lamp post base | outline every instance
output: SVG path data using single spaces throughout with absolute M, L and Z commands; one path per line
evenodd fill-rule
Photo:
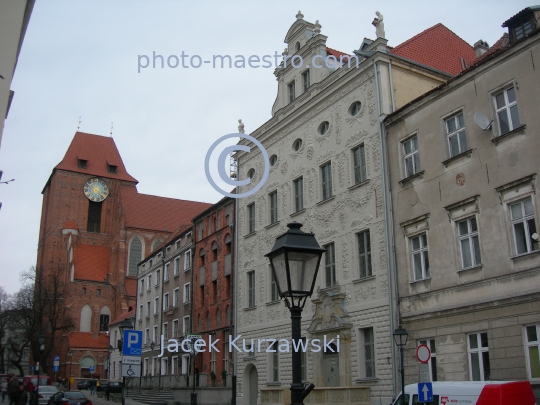
M 197 405 L 197 393 L 193 392 L 191 394 L 191 405 Z

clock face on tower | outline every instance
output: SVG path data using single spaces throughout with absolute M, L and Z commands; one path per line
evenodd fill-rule
M 109 193 L 109 189 L 105 181 L 100 178 L 92 178 L 87 181 L 84 186 L 83 190 L 86 197 L 91 201 L 97 202 L 101 202 L 106 199 Z

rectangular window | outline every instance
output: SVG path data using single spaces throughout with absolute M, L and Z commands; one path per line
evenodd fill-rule
M 147 306 L 146 317 L 149 317 L 150 316 L 150 312 L 151 302 L 149 301 L 147 301 Z
M 447 133 L 449 146 L 450 158 L 463 153 L 468 150 L 466 138 L 466 133 L 464 127 L 464 120 L 463 113 L 461 112 L 445 120 L 445 125 Z
M 145 340 L 146 344 L 149 344 L 150 342 L 150 332 L 149 328 L 146 328 L 145 331 Z
M 166 263 L 165 266 L 164 277 L 164 281 L 168 281 L 170 277 L 170 263 Z
M 104 332 L 108 330 L 109 319 L 109 315 L 100 315 L 100 332 Z
M 102 202 L 89 201 L 87 231 L 90 232 L 100 233 L 101 214 L 102 208 Z
M 279 382 L 279 354 L 277 341 L 272 344 L 268 348 L 270 359 L 269 360 L 270 370 L 270 374 L 269 372 L 270 377 L 269 381 L 274 382 Z
M 278 301 L 280 300 L 278 288 L 274 274 L 272 270 L 273 269 L 270 269 L 271 279 L 271 289 L 270 287 L 271 295 L 270 300 L 271 302 Z
M 179 337 L 179 321 L 177 320 L 173 320 L 173 324 L 172 337 L 175 338 Z
M 462 263 L 462 268 L 465 269 L 477 266 L 481 264 L 481 257 L 479 243 L 479 239 L 476 218 L 473 217 L 459 222 L 457 223 L 459 242 L 461 251 Z
M 255 232 L 255 203 L 253 203 L 247 206 L 248 212 L 248 234 Z
M 159 342 L 158 341 L 158 327 L 159 326 L 155 325 L 153 327 L 153 340 L 151 340 L 155 343 Z
M 420 171 L 419 157 L 418 148 L 418 144 L 417 137 L 415 136 L 408 140 L 403 143 L 404 153 L 405 166 L 406 170 L 406 177 L 412 176 Z
M 375 362 L 374 343 L 373 328 L 363 328 L 364 342 L 364 352 L 365 374 L 366 378 L 375 378 Z
M 303 87 L 303 91 L 305 92 L 309 89 L 310 85 L 310 73 L 309 69 L 302 73 Z
M 293 181 L 294 187 L 294 194 L 295 212 L 298 212 L 304 209 L 303 198 L 303 177 L 301 177 Z
M 165 293 L 163 297 L 163 311 L 168 311 L 169 307 L 169 293 Z
M 332 181 L 331 162 L 328 162 L 328 163 L 322 166 L 321 167 L 322 189 L 322 199 L 325 200 L 331 197 L 332 197 Z
M 138 320 L 142 320 L 143 314 L 143 305 L 141 305 L 143 304 L 139 305 L 139 311 Z
M 177 240 L 175 243 L 175 249 L 178 250 L 180 248 L 181 244 L 181 240 Z
M 270 200 L 270 223 L 272 224 L 276 222 L 277 222 L 278 214 L 277 210 L 278 206 L 277 199 L 277 191 L 273 191 L 269 196 Z
M 184 271 L 189 270 L 191 267 L 191 251 L 186 251 L 184 255 Z
M 152 274 L 148 275 L 148 291 L 150 291 L 152 284 L 152 275 L 150 275 Z
M 159 299 L 157 296 L 154 300 L 154 315 L 156 315 L 158 313 L 159 309 Z
M 414 270 L 415 280 L 420 280 L 425 279 L 430 277 L 429 268 L 428 248 L 427 241 L 427 235 L 424 233 L 411 238 L 410 237 L 411 242 L 412 260 L 413 268 Z
M 140 282 L 140 295 L 142 295 L 144 291 L 144 279 L 141 279 Z
M 537 234 L 531 197 L 514 204 L 510 205 L 511 216 L 516 252 L 518 254 L 525 254 L 539 249 L 539 240 Z M 532 238 L 536 233 L 536 239 Z
M 114 174 L 118 173 L 117 172 L 117 167 L 119 166 L 107 164 L 108 168 L 108 172 Z
M 156 287 L 160 285 L 161 277 L 161 271 L 159 270 L 156 271 L 156 276 L 155 285 Z
M 198 240 L 199 242 L 202 238 L 203 240 L 203 222 L 201 221 L 197 224 L 198 236 Z
M 179 306 L 179 302 L 180 290 L 181 289 L 177 288 L 173 290 L 173 307 L 177 307 Z
M 179 275 L 180 263 L 180 259 L 178 256 L 174 261 L 174 276 L 178 276 Z
M 370 235 L 370 231 L 366 230 L 358 234 L 358 242 L 359 272 L 360 278 L 370 277 L 372 274 L 371 250 Z
M 326 287 L 330 287 L 336 284 L 336 277 L 335 254 L 335 246 L 333 242 L 323 247 L 327 249 L 325 253 L 324 252 L 325 258 L 325 271 Z
M 185 283 L 183 289 L 183 303 L 185 304 L 190 302 L 190 283 Z
M 529 378 L 534 379 L 540 378 L 540 350 L 539 352 L 540 344 L 539 338 L 540 332 L 540 324 L 525 327 L 526 347 L 527 366 Z
M 517 25 L 513 26 L 513 30 L 515 37 L 515 38 L 513 42 L 518 40 L 529 34 L 533 31 L 534 23 L 532 25 L 530 19 L 527 19 Z
M 353 150 L 354 174 L 355 180 L 355 184 L 359 184 L 367 180 L 366 167 L 365 151 L 365 147 L 363 144 Z
M 164 337 L 165 340 L 168 340 L 168 323 L 164 323 L 163 326 L 162 333 Z
M 490 379 L 490 365 L 489 360 L 488 337 L 487 332 L 483 332 L 481 333 L 475 333 L 468 335 L 468 347 L 469 357 L 470 379 L 472 381 L 485 381 Z
M 184 316 L 183 319 L 183 335 L 185 336 L 190 333 L 190 317 L 188 316 Z
M 255 307 L 255 271 L 251 271 L 247 273 L 248 287 L 248 307 Z
M 293 80 L 292 82 L 288 84 L 288 86 L 289 102 L 293 102 L 295 99 L 295 81 Z
M 429 366 L 429 374 L 432 382 L 437 381 L 438 381 L 437 376 L 436 350 L 435 342 L 434 338 L 429 340 L 423 340 L 419 341 L 419 344 L 423 344 L 428 346 L 430 350 L 431 354 L 431 356 L 428 364 Z
M 499 128 L 501 136 L 521 126 L 518 109 L 515 88 L 511 87 L 499 93 L 494 96 L 494 100 Z
M 78 168 L 85 169 L 87 168 L 87 160 L 82 159 L 78 159 Z

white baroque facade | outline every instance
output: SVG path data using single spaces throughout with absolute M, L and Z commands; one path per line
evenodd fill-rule
M 272 109 L 273 117 L 250 134 L 262 143 L 270 157 L 270 174 L 264 186 L 250 197 L 238 199 L 237 256 L 238 283 L 236 308 L 238 345 L 246 338 L 246 349 L 254 338 L 252 352 L 237 353 L 238 404 L 287 403 L 291 379 L 291 352 L 266 353 L 267 343 L 258 344 L 258 339 L 291 339 L 290 311 L 276 296 L 268 259 L 263 256 L 271 250 L 277 236 L 285 232 L 290 221 L 303 223 L 303 230 L 314 232 L 318 242 L 329 250 L 323 255 L 314 293 L 303 310 L 302 336 L 308 339 L 340 339 L 339 353 L 308 352 L 304 357 L 304 380 L 314 383 L 317 388 L 310 394 L 312 403 L 327 403 L 343 400 L 351 404 L 389 402 L 393 394 L 393 328 L 390 291 L 384 199 L 383 164 L 381 160 L 380 115 L 387 114 L 442 82 L 444 75 L 387 53 L 386 40 L 380 37 L 376 41 L 364 40 L 363 51 L 352 54 L 350 67 L 340 53 L 325 46 L 327 37 L 320 33 L 321 25 L 306 22 L 300 12 L 285 38 L 287 58 L 301 55 L 302 66 L 281 65 L 274 73 L 278 82 L 278 96 Z M 264 169 L 263 157 L 258 148 L 252 148 L 252 153 L 237 153 L 239 179 L 253 177 L 250 185 L 239 188 L 238 193 L 246 192 L 260 182 Z M 317 62 L 323 66 L 317 69 L 310 65 L 315 55 L 321 55 Z

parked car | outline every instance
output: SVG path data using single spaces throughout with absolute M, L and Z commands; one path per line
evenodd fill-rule
M 122 382 L 113 381 L 109 381 L 107 382 L 103 382 L 99 388 L 100 390 L 105 392 L 105 394 L 109 393 L 121 393 L 123 389 L 124 386 Z
M 28 393 L 32 393 L 37 385 L 38 380 L 38 376 L 36 375 L 28 375 L 23 378 L 23 384 L 25 387 Z M 40 375 L 39 378 L 39 383 L 40 387 L 43 386 L 50 386 L 52 385 L 52 381 L 50 377 L 46 375 Z
M 58 388 L 54 386 L 50 386 L 46 385 L 47 386 L 41 386 L 40 384 L 38 395 L 38 405 L 46 405 L 51 396 L 52 396 L 58 392 L 59 392 Z M 34 395 L 35 395 L 37 388 L 34 391 Z
M 55 394 L 49 398 L 47 405 L 92 405 L 92 403 L 82 392 L 78 391 L 66 391 L 64 392 L 60 391 Z
M 77 383 L 77 389 L 81 390 L 86 389 L 91 389 L 89 388 L 96 385 L 96 380 L 84 380 Z

